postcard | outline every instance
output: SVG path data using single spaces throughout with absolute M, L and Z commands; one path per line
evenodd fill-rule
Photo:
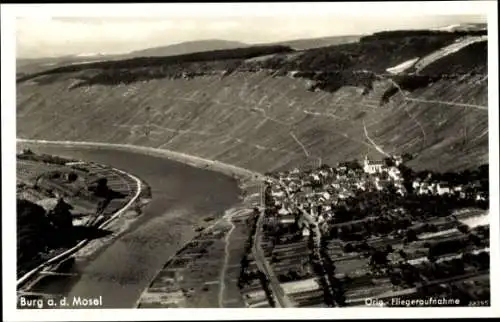
M 11 321 L 206 319 L 413 317 L 469 317 L 494 316 L 498 278 L 490 274 L 491 266 L 498 267 L 498 70 L 497 18 L 494 1 L 453 2 L 267 3 L 2 5 L 2 145 L 4 308 Z

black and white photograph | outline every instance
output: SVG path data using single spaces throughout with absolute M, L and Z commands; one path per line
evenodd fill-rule
M 121 309 L 102 317 L 129 319 L 200 319 L 232 317 L 315 317 L 342 318 L 392 315 L 391 310 L 406 317 L 493 316 L 497 278 L 490 274 L 490 266 L 498 267 L 498 44 L 496 4 L 490 0 L 410 3 L 239 3 L 2 5 L 2 203 L 4 279 L 4 305 L 13 320 L 83 320 L 107 309 Z

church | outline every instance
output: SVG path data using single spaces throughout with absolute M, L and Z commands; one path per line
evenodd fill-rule
M 364 165 L 364 171 L 367 173 L 371 174 L 378 173 L 382 172 L 383 168 L 384 162 L 383 160 L 372 161 L 368 159 L 368 156 L 365 156 Z

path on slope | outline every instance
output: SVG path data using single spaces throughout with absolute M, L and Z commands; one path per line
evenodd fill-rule
M 481 110 L 488 110 L 488 106 L 479 105 L 475 104 L 471 104 L 454 102 L 435 100 L 426 100 L 422 99 L 405 97 L 405 100 L 426 103 L 430 103 L 441 104 L 450 106 L 465 107 L 475 108 Z
M 367 139 L 373 146 L 374 148 L 382 154 L 388 157 L 390 157 L 391 156 L 387 153 L 378 145 L 369 137 L 365 122 L 363 119 L 363 122 L 364 132 Z

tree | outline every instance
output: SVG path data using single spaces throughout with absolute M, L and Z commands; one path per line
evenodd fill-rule
M 48 214 L 49 219 L 51 220 L 54 226 L 58 229 L 67 230 L 73 228 L 72 219 L 72 215 L 70 211 L 73 207 L 69 204 L 64 201 L 63 198 L 59 198 L 55 206 Z
M 406 238 L 407 242 L 412 242 L 418 240 L 418 239 L 417 235 L 415 231 L 411 229 L 408 229 L 406 233 Z
M 350 253 L 355 251 L 355 249 L 351 243 L 346 243 L 343 248 L 343 251 L 346 253 Z
M 32 202 L 22 199 L 17 199 L 17 242 L 18 266 L 26 260 L 29 260 L 35 257 L 41 251 L 52 245 L 54 234 L 54 229 L 47 217 L 44 208 Z
M 481 243 L 481 238 L 475 234 L 473 233 L 469 233 L 468 236 L 469 241 L 473 243 L 474 245 L 479 246 Z
M 413 158 L 412 154 L 408 153 L 403 153 L 405 154 L 401 154 L 403 155 L 401 156 L 404 163 L 411 161 Z
M 457 226 L 458 231 L 459 231 L 464 234 L 467 234 L 469 232 L 469 228 L 468 226 L 464 224 L 461 224 Z
M 30 155 L 30 156 L 34 155 L 34 153 L 31 149 L 27 148 L 25 148 L 24 150 L 23 148 L 22 154 L 26 156 Z
M 395 165 L 394 160 L 390 157 L 386 157 L 383 159 L 385 164 L 387 167 L 391 167 Z
M 387 254 L 388 256 L 387 252 L 378 250 L 377 250 L 375 251 L 374 251 L 370 259 L 370 265 L 374 267 L 384 266 L 388 263 Z
M 71 172 L 70 173 L 69 172 L 67 176 L 67 180 L 70 184 L 71 183 L 77 180 L 78 176 L 75 172 Z

